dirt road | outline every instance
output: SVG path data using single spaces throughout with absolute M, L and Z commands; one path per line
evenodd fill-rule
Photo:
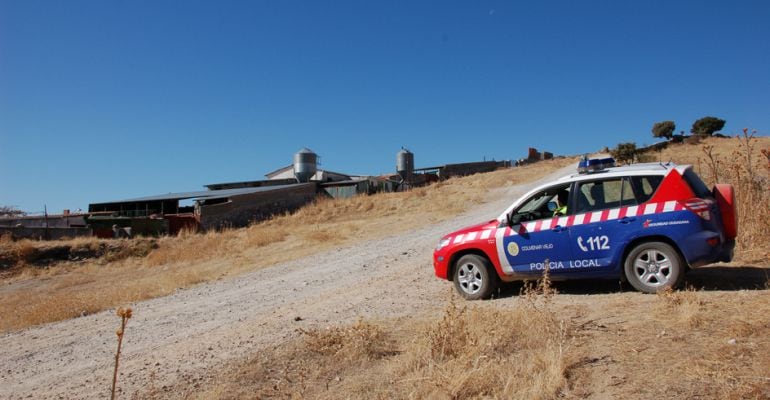
M 134 304 L 134 316 L 127 327 L 120 370 L 119 385 L 124 396 L 140 393 L 151 383 L 156 389 L 183 383 L 193 387 L 210 371 L 260 349 L 275 346 L 298 334 L 296 329 L 350 322 L 360 318 L 375 319 L 439 312 L 452 285 L 434 278 L 431 261 L 432 250 L 441 235 L 469 224 L 495 218 L 514 198 L 543 180 L 490 192 L 486 203 L 459 217 L 404 234 L 337 249 L 303 259 L 263 269 L 238 277 L 179 291 L 170 296 Z M 113 310 L 0 336 L 0 398 L 102 398 L 109 395 L 116 342 L 115 332 L 120 322 Z M 543 179 L 548 180 L 574 169 L 569 166 Z

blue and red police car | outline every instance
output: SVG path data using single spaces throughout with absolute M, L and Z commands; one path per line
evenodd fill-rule
M 626 280 L 640 292 L 653 293 L 680 285 L 688 268 L 732 259 L 738 225 L 734 192 L 731 185 L 717 185 L 710 190 L 689 165 L 652 163 L 615 167 L 613 159 L 584 159 L 579 164 L 577 172 L 533 189 L 516 201 L 496 219 L 450 233 L 442 238 L 434 253 L 434 269 L 437 277 L 453 281 L 460 295 L 470 300 L 490 298 L 501 281 L 536 280 L 547 269 L 552 280 L 580 279 L 585 278 Z

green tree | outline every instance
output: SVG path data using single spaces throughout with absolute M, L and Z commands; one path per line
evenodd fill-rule
M 636 144 L 632 142 L 622 143 L 618 144 L 616 148 L 610 150 L 611 155 L 620 163 L 627 163 L 629 164 L 633 162 L 637 154 L 637 149 Z
M 700 135 L 705 136 L 710 136 L 724 127 L 726 121 L 715 117 L 707 116 L 694 122 L 691 131 L 692 134 Z
M 664 138 L 669 139 L 673 137 L 673 133 L 676 128 L 674 121 L 663 121 L 653 124 L 652 131 L 653 137 L 660 138 Z

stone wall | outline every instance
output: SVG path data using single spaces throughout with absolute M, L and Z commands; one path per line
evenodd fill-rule
M 316 197 L 317 183 L 307 183 L 285 188 L 278 188 L 263 192 L 232 196 L 228 202 L 216 204 L 202 204 L 199 208 L 201 227 L 206 230 L 246 226 L 253 222 L 264 220 L 274 215 L 295 210 L 313 201 Z

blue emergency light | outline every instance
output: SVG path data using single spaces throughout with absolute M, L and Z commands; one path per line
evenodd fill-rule
M 583 174 L 597 172 L 604 170 L 607 168 L 614 167 L 615 165 L 615 160 L 611 157 L 604 158 L 598 159 L 588 159 L 587 157 L 583 157 L 580 161 L 578 165 L 578 173 Z

